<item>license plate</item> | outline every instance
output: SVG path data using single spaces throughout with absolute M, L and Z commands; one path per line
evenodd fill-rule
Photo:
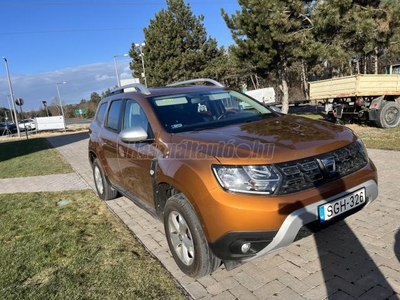
M 319 218 L 321 223 L 331 219 L 348 211 L 365 203 L 365 188 L 356 191 L 341 198 L 320 206 L 319 207 Z

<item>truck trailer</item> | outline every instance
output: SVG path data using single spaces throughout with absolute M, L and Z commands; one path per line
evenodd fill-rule
M 400 74 L 359 74 L 350 76 L 341 77 L 309 82 L 310 100 L 325 104 L 326 118 L 331 121 L 342 123 L 347 123 L 355 121 L 374 121 L 378 127 L 385 128 L 389 128 L 399 126 L 400 122 Z

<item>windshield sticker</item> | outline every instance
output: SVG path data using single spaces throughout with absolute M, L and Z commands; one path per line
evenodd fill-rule
M 174 98 L 160 99 L 155 101 L 155 104 L 160 107 L 163 106 L 167 106 L 183 104 L 189 103 L 188 102 L 186 98 L 187 97 L 177 97 L 179 98 Z
M 180 124 L 173 124 L 171 125 L 171 129 L 175 129 L 183 127 L 183 124 L 179 123 Z

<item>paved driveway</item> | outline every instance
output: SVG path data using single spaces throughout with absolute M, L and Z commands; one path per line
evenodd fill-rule
M 400 188 L 400 152 L 370 149 L 368 153 L 378 167 L 380 192 L 378 199 L 360 212 L 321 232 L 297 242 L 285 248 L 243 265 L 231 271 L 227 271 L 222 267 L 213 274 L 197 280 L 187 277 L 178 269 L 169 252 L 162 224 L 124 197 L 107 202 L 107 204 L 134 233 L 151 253 L 166 267 L 193 299 L 291 299 L 374 299 L 400 299 L 400 206 L 399 202 Z M 91 170 L 87 158 L 88 133 L 82 133 L 49 138 L 52 143 L 70 163 L 79 176 L 94 188 Z

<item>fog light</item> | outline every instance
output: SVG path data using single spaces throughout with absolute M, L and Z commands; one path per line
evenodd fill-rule
M 247 253 L 250 249 L 251 247 L 251 243 L 244 243 L 241 247 L 241 252 L 243 253 Z

